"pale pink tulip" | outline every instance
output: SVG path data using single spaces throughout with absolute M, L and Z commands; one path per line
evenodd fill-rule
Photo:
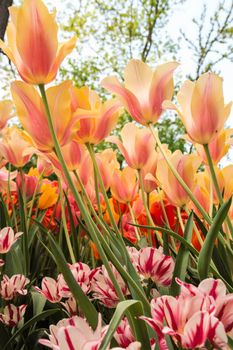
M 93 297 L 106 307 L 109 308 L 115 308 L 119 301 L 119 296 L 118 296 L 111 280 L 104 265 L 102 265 L 102 267 L 96 269 L 96 271 L 92 279 L 92 287 Z M 111 268 L 118 283 L 119 287 L 120 287 L 123 294 L 123 295 L 127 295 L 128 294 L 128 290 L 127 286 L 121 276 L 112 263 L 110 263 Z
M 107 330 L 107 327 L 102 327 L 101 315 L 99 313 L 99 318 L 97 328 L 93 331 L 89 325 L 88 325 L 87 321 L 80 317 L 76 316 L 68 319 L 64 319 L 58 322 L 56 326 L 52 325 L 50 328 L 49 340 L 43 339 L 39 340 L 40 344 L 44 345 L 54 350 L 98 350 L 101 343 Z
M 6 300 L 10 300 L 14 298 L 17 294 L 22 295 L 26 295 L 27 293 L 27 289 L 25 289 L 26 285 L 31 281 L 23 275 L 19 274 L 17 274 L 10 277 L 10 279 L 7 275 L 3 275 L 3 277 L 0 286 L 0 293 L 2 298 Z
M 113 174 L 115 170 L 120 168 L 120 164 L 117 160 L 116 153 L 110 148 L 111 149 L 106 149 L 101 152 L 96 154 L 96 158 L 98 166 L 104 185 L 106 191 L 108 191 L 112 181 Z
M 52 278 L 48 277 L 44 277 L 42 280 L 41 287 L 41 289 L 37 287 L 34 287 L 35 290 L 41 294 L 45 296 L 44 297 L 52 303 L 55 303 L 60 302 L 60 301 L 62 297 L 60 293 L 60 290 L 58 282 Z
M 157 168 L 156 175 L 161 187 L 166 194 L 170 202 L 176 206 L 181 207 L 189 202 L 190 198 L 173 174 L 168 165 L 165 159 L 161 159 L 157 164 Z M 170 160 L 173 165 L 177 171 L 191 191 L 193 191 L 195 186 L 195 175 L 197 170 L 201 163 L 199 157 L 194 154 L 188 154 L 184 155 L 178 150 L 171 155 Z
M 0 101 L 0 130 L 2 130 L 6 125 L 8 120 L 13 117 L 13 113 L 12 112 L 13 108 L 13 104 L 12 101 L 8 100 L 2 100 L 4 101 Z
M 0 254 L 4 254 L 8 252 L 11 248 L 12 246 L 23 233 L 24 232 L 19 232 L 15 234 L 14 233 L 13 229 L 10 227 L 6 227 L 1 230 L 0 231 Z
M 121 102 L 131 116 L 133 118 L 139 123 L 145 125 L 152 123 L 156 123 L 162 113 L 162 103 L 166 100 L 171 100 L 173 93 L 173 80 L 172 76 L 174 71 L 178 65 L 176 62 L 171 62 L 164 64 L 158 66 L 154 72 L 146 63 L 139 60 L 132 59 L 127 65 L 124 72 L 125 82 L 124 87 L 115 76 L 111 76 L 104 79 L 101 84 L 107 90 L 119 96 Z
M 122 170 L 118 170 L 116 169 L 113 175 L 111 187 L 111 193 L 112 195 L 118 202 L 123 203 L 127 203 L 133 201 L 136 197 L 138 190 L 139 184 L 138 186 L 137 171 L 131 168 L 127 167 Z
M 127 318 L 123 318 L 125 319 L 122 319 L 116 330 L 114 337 L 119 345 L 120 346 L 125 349 L 126 348 L 132 343 L 135 341 L 135 338 L 133 334 L 128 321 Z
M 83 292 L 87 294 L 90 290 L 91 286 L 90 281 L 92 272 L 90 268 L 87 264 L 79 262 L 78 262 L 74 264 L 69 264 L 69 267 L 76 281 L 80 286 L 82 288 Z M 62 297 L 68 297 L 72 296 L 72 295 L 68 286 L 62 274 L 61 273 L 58 277 L 58 284 L 59 292 Z
M 14 327 L 22 320 L 26 310 L 27 306 L 27 305 L 24 304 L 19 306 L 18 307 L 12 304 L 9 304 L 4 308 L 3 313 L 0 314 L 0 321 L 6 325 L 10 327 Z
M 183 84 L 177 97 L 181 110 L 180 110 L 173 104 L 169 101 L 166 101 L 163 105 L 164 108 L 173 109 L 177 110 L 183 122 L 189 137 L 195 142 L 199 144 L 209 144 L 217 134 L 223 129 L 225 121 L 226 121 L 230 113 L 232 103 L 224 104 L 222 80 L 220 77 L 213 73 L 208 72 L 201 75 L 196 82 L 187 81 Z
M 122 143 L 116 136 L 111 136 L 106 139 L 106 141 L 111 142 L 116 144 L 124 157 L 127 163 L 131 168 L 138 169 L 142 169 L 144 165 L 148 162 L 152 155 L 155 148 L 155 141 L 151 133 L 148 129 L 144 128 L 143 129 L 138 127 L 132 123 L 126 123 L 122 129 L 120 135 L 121 135 Z

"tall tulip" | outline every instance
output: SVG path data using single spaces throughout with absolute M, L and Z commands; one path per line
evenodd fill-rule
M 163 107 L 165 108 L 177 110 L 183 122 L 189 136 L 194 142 L 201 144 L 209 144 L 215 136 L 223 129 L 225 122 L 229 115 L 232 103 L 224 104 L 222 80 L 220 77 L 213 73 L 205 73 L 195 82 L 187 81 L 183 84 L 177 97 L 181 110 L 180 110 L 173 104 L 169 101 L 164 102 Z
M 11 90 L 13 98 L 19 118 L 24 128 L 30 135 L 33 139 L 38 149 L 43 152 L 51 152 L 54 146 L 47 120 L 45 109 L 41 98 L 38 92 L 34 87 L 19 81 L 14 81 L 11 86 Z M 71 83 L 70 81 L 66 81 L 58 85 L 50 88 L 46 92 L 56 135 L 61 146 L 62 146 L 69 142 L 73 134 L 78 128 L 79 123 L 77 119 L 73 117 L 71 106 L 71 100 L 69 90 Z
M 181 207 L 189 202 L 189 197 L 175 177 L 169 167 L 166 161 L 161 159 L 162 160 L 158 161 L 156 175 L 159 182 L 162 188 L 173 205 Z M 176 169 L 179 174 L 183 179 L 190 189 L 190 190 L 194 190 L 195 182 L 194 178 L 197 170 L 201 162 L 199 158 L 194 154 L 184 155 L 179 151 L 175 151 L 172 155 L 170 159 L 173 165 Z
M 50 14 L 44 3 L 40 0 L 24 0 L 20 7 L 10 7 L 9 9 L 11 20 L 7 28 L 7 45 L 0 39 L 0 47 L 3 51 L 15 65 L 22 79 L 26 82 L 32 84 L 46 84 L 52 81 L 56 76 L 59 66 L 67 54 L 71 52 L 75 45 L 76 41 L 75 37 L 62 44 L 58 44 L 57 35 L 58 28 L 55 19 L 55 13 Z
M 134 200 L 136 197 L 138 190 L 138 183 L 136 170 L 135 170 L 131 168 L 127 167 L 122 170 L 123 171 L 116 169 L 113 175 L 111 187 L 111 191 L 112 195 L 118 202 L 123 203 L 128 203 Z
M 159 65 L 154 72 L 146 63 L 139 60 L 133 59 L 130 60 L 125 69 L 124 75 L 125 79 L 125 85 L 121 84 L 116 77 L 112 76 L 105 78 L 102 82 L 102 86 L 119 97 L 121 102 L 133 119 L 134 119 L 139 123 L 145 125 L 151 123 L 155 124 L 163 111 L 162 108 L 162 103 L 166 100 L 171 100 L 173 93 L 173 80 L 172 76 L 174 71 L 178 65 L 176 62 L 171 62 Z
M 13 105 L 12 101 L 8 100 L 2 100 L 4 101 L 0 101 L 0 130 L 4 128 L 5 127 L 8 120 L 13 117 L 13 113 L 12 112 L 13 109 Z

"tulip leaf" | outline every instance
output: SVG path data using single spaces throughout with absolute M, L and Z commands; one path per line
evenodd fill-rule
M 185 280 L 185 277 L 189 259 L 189 251 L 187 247 L 183 244 L 181 242 L 178 253 L 176 257 L 176 261 L 173 276 L 172 283 L 170 289 L 170 295 L 174 296 L 178 295 L 180 291 L 180 287 L 176 282 L 175 278 L 177 277 L 182 280 Z M 193 213 L 191 213 L 188 218 L 185 228 L 184 233 L 184 239 L 189 243 L 191 242 L 193 229 Z
M 231 198 L 221 206 L 214 218 L 211 226 L 207 234 L 203 245 L 199 255 L 198 262 L 198 272 L 201 280 L 202 280 L 208 277 L 209 270 L 210 264 L 212 258 L 214 247 L 215 242 L 221 229 L 223 223 L 228 213 L 231 203 Z
M 68 285 L 71 292 L 76 300 L 77 304 L 82 310 L 87 320 L 91 327 L 95 329 L 97 325 L 98 319 L 97 312 L 95 308 L 74 278 L 70 270 L 63 254 L 60 248 L 54 240 L 51 235 L 48 235 L 51 248 L 52 252 L 52 257 L 54 258 L 59 270 L 63 275 L 65 280 Z
M 16 338 L 24 331 L 39 321 L 45 319 L 53 314 L 54 314 L 60 311 L 60 309 L 52 309 L 44 311 L 43 312 L 33 317 L 28 321 L 19 329 L 17 330 L 5 345 L 3 349 L 4 350 L 6 350 L 13 341 Z
M 98 350 L 106 350 L 108 347 L 123 316 L 128 311 L 126 310 L 130 309 L 130 314 L 137 318 L 143 314 L 143 310 L 142 303 L 136 300 L 126 300 L 128 301 L 123 301 L 118 304 L 109 325 L 108 329 L 102 342 Z M 142 346 L 142 350 L 150 349 L 150 343 L 146 326 L 144 320 L 136 319 L 133 324 L 135 328 L 134 331 L 137 340 L 141 342 Z

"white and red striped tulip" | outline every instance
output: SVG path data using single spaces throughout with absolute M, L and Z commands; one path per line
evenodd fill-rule
M 126 347 L 119 347 L 113 348 L 110 350 L 140 350 L 141 348 L 141 343 L 137 342 L 134 342 L 130 344 Z
M 112 282 L 104 265 L 100 266 L 102 267 L 96 269 L 96 273 L 93 275 L 92 282 L 92 286 L 93 296 L 94 298 L 99 300 L 101 304 L 102 304 L 108 308 L 112 308 L 116 307 L 119 301 L 119 298 Z M 127 295 L 128 293 L 128 289 L 126 284 L 114 266 L 110 263 L 111 268 L 118 283 L 119 287 L 120 287 L 123 294 L 123 295 Z
M 85 294 L 87 294 L 90 290 L 91 286 L 90 284 L 90 280 L 92 272 L 90 268 L 87 264 L 79 262 L 78 262 L 74 264 L 69 264 L 70 269 L 76 281 L 80 286 Z M 58 282 L 60 293 L 61 296 L 67 298 L 71 297 L 72 295 L 68 286 L 62 274 L 61 273 L 58 277 Z
M 127 318 L 123 318 L 125 319 L 122 319 L 118 327 L 117 328 L 114 336 L 117 342 L 121 347 L 125 349 L 126 348 L 132 343 L 135 342 L 135 338 L 133 334 Z
M 45 296 L 44 297 L 52 303 L 55 303 L 60 302 L 61 298 L 62 300 L 62 296 L 61 296 L 58 282 L 52 278 L 48 277 L 44 277 L 42 280 L 41 286 L 41 290 L 39 287 L 34 287 L 36 291 L 37 291 L 41 294 Z
M 15 274 L 17 275 L 13 275 L 10 279 L 7 275 L 3 275 L 3 278 L 1 282 L 0 289 L 0 293 L 2 298 L 6 300 L 10 300 L 14 298 L 14 296 L 18 294 L 21 295 L 26 295 L 27 293 L 27 289 L 25 289 L 25 286 L 31 281 L 23 275 L 19 274 Z
M 77 315 L 77 305 L 76 301 L 74 297 L 68 297 L 70 298 L 65 301 L 66 302 L 61 302 L 61 303 L 65 308 L 71 317 Z
M 86 320 L 82 318 L 77 316 L 59 321 L 55 327 L 54 325 L 50 326 L 50 331 L 49 340 L 43 339 L 39 340 L 40 344 L 44 345 L 55 350 L 96 350 L 98 349 L 107 330 L 107 327 L 102 327 L 101 315 L 99 313 L 99 318 L 97 327 L 94 332 L 86 321 Z
M 139 250 L 138 255 L 134 253 L 135 254 L 131 257 L 133 265 L 135 266 L 139 274 L 144 278 L 153 280 L 157 285 L 162 286 L 168 286 L 171 282 L 174 269 L 174 262 L 172 257 L 164 255 L 161 247 L 158 249 L 151 247 L 147 247 Z
M 7 304 L 9 305 L 5 306 L 3 313 L 0 314 L 0 321 L 6 325 L 11 327 L 15 327 L 22 319 L 26 310 L 27 305 L 24 304 L 19 306 L 18 307 L 12 304 Z
M 14 233 L 13 229 L 10 227 L 4 227 L 0 232 L 0 254 L 4 254 L 8 252 L 11 248 L 12 246 L 23 233 L 24 232 L 19 232 L 15 234 Z

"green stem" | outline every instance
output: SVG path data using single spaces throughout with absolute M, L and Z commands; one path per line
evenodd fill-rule
M 141 170 L 139 169 L 138 171 L 140 186 L 142 198 L 143 204 L 146 211 L 147 217 L 150 225 L 153 226 L 155 225 L 152 217 L 150 213 L 149 207 L 148 207 L 145 193 L 143 180 Z M 163 245 L 163 242 L 160 236 L 156 230 L 155 232 L 156 236 L 160 244 Z M 149 243 L 151 247 L 152 245 L 152 240 L 151 233 L 148 238 L 149 238 Z
M 208 144 L 204 144 L 203 146 L 204 148 L 208 163 L 211 175 L 212 180 L 216 191 L 219 202 L 222 205 L 224 202 L 221 191 L 219 187 L 219 186 L 214 168 L 213 162 L 211 156 L 209 149 Z M 233 237 L 233 227 L 230 219 L 228 215 L 226 219 L 231 235 L 232 239 Z
M 138 243 L 140 240 L 140 235 L 138 227 L 136 225 L 137 225 L 137 223 L 134 215 L 133 210 L 131 206 L 130 202 L 126 203 L 128 204 L 129 211 L 134 225 L 135 225 L 134 230 L 135 228 L 135 231 Z
M 24 180 L 24 176 L 23 169 L 21 168 L 19 168 L 20 175 L 21 179 L 22 189 L 23 210 L 24 215 L 23 222 L 24 231 L 23 238 L 23 249 L 25 260 L 25 275 L 27 276 L 29 272 L 29 265 L 30 257 L 29 252 L 28 237 L 28 233 L 26 224 L 27 216 L 27 211 L 26 196 L 26 192 Z

